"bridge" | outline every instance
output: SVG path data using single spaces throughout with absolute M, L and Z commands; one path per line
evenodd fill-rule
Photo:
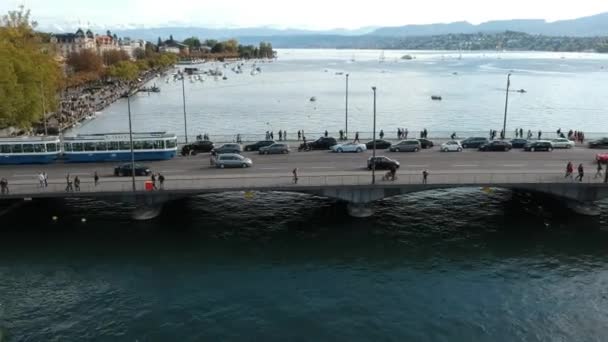
M 597 151 L 581 147 L 570 150 L 555 150 L 551 152 L 526 152 L 515 150 L 508 152 L 479 152 L 471 149 L 461 152 L 439 152 L 437 148 L 414 153 L 393 153 L 381 150 L 377 153 L 399 161 L 401 165 L 395 181 L 381 180 L 386 171 L 377 171 L 374 185 L 371 172 L 365 168 L 367 158 L 371 155 L 371 151 L 357 154 L 337 154 L 326 151 L 294 152 L 288 155 L 259 155 L 255 153 L 244 153 L 253 159 L 254 167 L 246 169 L 218 169 L 210 167 L 208 154 L 173 159 L 168 161 L 145 163 L 155 173 L 160 172 L 167 178 L 161 190 L 147 191 L 143 186 L 148 177 L 136 177 L 136 188 L 133 192 L 131 177 L 113 177 L 114 164 L 67 164 L 8 166 L 0 166 L 0 177 L 8 178 L 10 192 L 0 198 L 16 200 L 46 198 L 92 197 L 110 200 L 135 202 L 140 209 L 134 216 L 146 219 L 159 213 L 162 203 L 199 194 L 238 191 L 273 191 L 302 193 L 338 199 L 348 202 L 351 213 L 356 216 L 367 216 L 371 214 L 367 204 L 388 197 L 421 191 L 462 187 L 503 188 L 544 194 L 560 198 L 579 212 L 588 213 L 594 202 L 608 197 L 608 184 L 603 184 L 603 177 L 594 178 L 595 170 L 594 158 Z M 581 183 L 564 177 L 565 166 L 568 161 L 585 164 L 586 174 Z M 69 173 L 81 179 L 80 191 L 66 192 L 65 175 Z M 39 187 L 37 174 L 44 171 L 49 175 L 48 187 Z M 299 182 L 293 183 L 291 172 L 296 166 L 299 170 Z M 422 173 L 425 168 L 430 172 L 427 184 L 422 184 Z M 92 175 L 96 171 L 101 178 L 99 184 L 95 186 Z

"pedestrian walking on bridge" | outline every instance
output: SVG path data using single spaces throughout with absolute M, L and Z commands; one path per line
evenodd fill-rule
M 326 137 L 328 137 L 328 132 L 329 131 L 325 130 L 324 135 Z
M 79 192 L 80 190 L 80 180 L 78 176 L 77 175 L 74 179 L 74 187 L 75 191 Z
M 297 131 L 298 141 L 302 140 L 301 139 L 301 135 L 302 135 L 300 130 Z
M 382 129 L 379 134 L 380 139 L 383 139 L 384 137 L 384 133 Z
M 99 177 L 97 171 L 95 171 L 94 174 L 94 186 L 96 187 L 98 185 L 99 181 Z
M 159 185 L 160 183 L 160 188 L 161 190 L 164 189 L 164 183 L 165 179 L 164 174 L 163 176 L 160 172 L 158 175 Z
M 294 168 L 292 172 L 293 176 L 293 183 L 296 184 L 298 183 L 298 168 Z
M 72 181 L 69 172 L 66 176 L 66 187 L 65 191 L 68 192 L 73 192 L 73 190 Z
M 573 166 L 572 162 L 568 162 L 566 167 L 566 171 L 564 179 L 565 178 L 571 178 L 572 180 L 573 174 Z
M 425 169 L 424 171 L 423 169 L 422 175 L 423 177 L 422 184 L 427 184 L 428 177 L 429 173 L 427 169 Z
M 540 129 L 538 132 L 538 140 L 541 140 L 542 135 L 542 131 Z
M 0 178 L 0 193 L 3 194 L 7 194 L 9 193 L 8 182 L 6 178 L 2 178 L 1 180 Z
M 283 135 L 281 130 L 279 130 L 279 141 L 282 141 Z
M 151 175 L 151 179 L 153 187 L 153 190 L 157 190 L 156 180 L 156 176 L 153 172 Z
M 359 132 L 357 132 L 356 131 L 355 136 L 354 142 L 359 143 Z
M 40 188 L 44 188 L 44 177 L 43 173 L 39 173 L 38 178 L 39 182 L 39 186 Z
M 597 166 L 596 173 L 594 177 L 594 179 L 598 178 L 599 176 L 601 179 L 602 175 L 602 169 L 601 162 L 599 159 L 597 162 Z
M 584 173 L 584 168 L 582 162 L 578 167 L 578 176 L 575 178 L 578 179 L 580 183 L 581 182 L 583 181 Z

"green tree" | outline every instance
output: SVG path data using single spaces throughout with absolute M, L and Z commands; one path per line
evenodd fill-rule
M 131 81 L 135 80 L 139 75 L 139 71 L 138 65 L 130 61 L 121 61 L 111 66 L 107 70 L 107 74 L 112 77 L 124 80 Z
M 69 55 L 66 62 L 68 66 L 72 68 L 75 73 L 85 73 L 89 72 L 101 75 L 103 68 L 103 61 L 101 57 L 97 55 L 97 53 L 90 49 L 85 49 L 78 52 L 74 52 Z
M 184 40 L 183 43 L 191 48 L 198 48 L 202 45 L 201 44 L 200 40 L 196 37 L 191 37 Z

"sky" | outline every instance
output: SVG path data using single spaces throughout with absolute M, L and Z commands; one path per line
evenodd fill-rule
M 324 29 L 341 28 L 353 29 L 372 26 L 397 26 L 411 24 L 424 24 L 459 21 L 468 21 L 475 24 L 490 20 L 513 19 L 545 19 L 549 21 L 582 17 L 608 11 L 608 0 L 415 0 L 375 0 L 371 1 L 353 0 L 195 0 L 0 0 L 0 12 L 5 13 L 22 5 L 32 10 L 33 18 L 39 22 L 41 28 L 66 28 L 70 26 L 117 27 L 145 26 L 150 27 L 173 26 L 194 26 L 214 28 L 239 27 L 257 27 L 262 26 L 282 28 Z

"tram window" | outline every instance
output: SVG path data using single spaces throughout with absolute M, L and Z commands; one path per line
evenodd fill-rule
M 172 148 L 176 147 L 176 140 L 172 139 L 168 139 L 170 140 L 166 140 L 166 148 Z
M 57 144 L 53 143 L 50 143 L 46 144 L 46 150 L 49 152 L 56 152 L 57 150 Z
M 73 151 L 72 150 L 72 144 L 70 143 L 64 143 L 64 151 L 69 152 Z
M 15 144 L 17 145 L 12 145 L 12 149 L 13 153 L 22 153 L 23 151 L 22 145 L 20 144 Z
M 108 141 L 107 146 L 108 151 L 114 151 L 119 149 L 119 143 L 117 142 L 109 142 Z
M 34 152 L 34 148 L 32 144 L 24 144 L 23 147 L 23 152 L 26 153 L 32 153 Z
M 89 143 L 84 143 L 84 150 L 87 151 L 95 151 L 95 147 L 96 143 L 88 142 Z
M 73 151 L 80 152 L 78 151 L 83 151 L 83 144 L 81 143 L 72 143 L 72 144 Z
M 130 142 L 128 141 L 120 141 L 120 150 L 130 150 Z
M 152 141 L 143 141 L 143 149 L 154 149 L 154 142 Z
M 158 140 L 154 142 L 154 148 L 157 149 L 164 149 L 164 141 L 162 140 Z
M 46 152 L 45 145 L 43 144 L 33 144 L 34 152 L 40 153 L 38 152 Z
M 107 149 L 107 144 L 104 142 L 97 142 L 96 145 L 96 150 L 99 151 L 106 151 Z
M 9 145 L 1 145 L 0 149 L 0 153 L 11 153 L 11 146 Z
M 135 141 L 134 140 L 133 145 L 134 150 L 141 150 L 143 146 L 143 142 L 141 141 Z

